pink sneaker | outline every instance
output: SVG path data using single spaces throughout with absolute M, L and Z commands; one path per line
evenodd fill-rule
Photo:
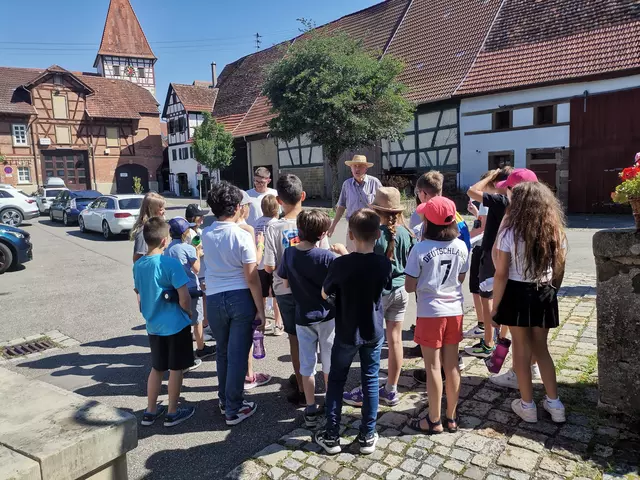
M 244 390 L 249 390 L 266 384 L 270 382 L 272 378 L 270 375 L 262 373 L 255 373 L 253 378 L 245 377 Z

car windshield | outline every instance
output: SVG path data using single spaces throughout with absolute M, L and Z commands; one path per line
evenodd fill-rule
M 55 197 L 60 193 L 64 191 L 64 189 L 48 189 L 46 190 L 45 191 L 45 197 Z
M 140 208 L 142 202 L 142 198 L 130 198 L 126 199 L 122 199 L 118 202 L 120 210 L 136 210 Z

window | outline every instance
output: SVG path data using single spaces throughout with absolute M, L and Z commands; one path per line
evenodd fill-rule
M 490 152 L 488 155 L 488 169 L 492 170 L 505 167 L 514 165 L 514 151 L 504 151 L 502 152 Z
M 56 126 L 55 128 L 56 140 L 56 144 L 67 145 L 71 144 L 71 140 L 70 127 L 66 126 Z M 57 176 L 64 176 L 64 173 L 60 174 Z M 61 165 L 61 168 L 64 168 L 64 165 Z
M 188 147 L 184 147 L 180 149 L 180 159 L 185 159 L 185 160 L 189 158 L 189 149 Z
M 178 150 L 174 149 L 172 151 L 172 159 L 173 161 L 177 160 L 177 151 Z
M 141 78 L 145 78 L 145 71 L 144 67 L 139 67 L 138 70 L 138 77 Z
M 178 132 L 182 133 L 183 132 L 185 131 L 185 119 L 184 117 L 180 117 L 178 120 Z
M 189 147 L 190 149 L 190 158 L 195 158 L 194 153 L 193 147 Z
M 26 125 L 22 124 L 14 124 L 12 126 L 13 146 L 27 146 L 27 129 Z
M 113 75 L 116 76 L 120 76 L 120 66 L 118 65 L 113 65 Z
M 553 125 L 556 121 L 556 109 L 555 105 L 545 105 L 536 107 L 534 111 L 534 125 L 538 126 L 545 125 Z
M 119 205 L 119 209 L 124 210 L 138 210 L 141 206 L 142 202 L 142 198 L 131 198 L 127 199 L 119 200 L 118 205 Z
M 507 129 L 512 128 L 512 110 L 505 110 L 504 111 L 494 112 L 493 117 L 493 130 L 503 130 Z
M 106 143 L 107 147 L 120 147 L 119 131 L 119 127 L 106 127 Z
M 56 74 L 53 78 L 55 86 L 56 85 L 62 85 L 63 83 L 62 79 L 62 75 Z
M 18 183 L 31 183 L 30 168 L 28 167 L 18 167 Z
M 57 119 L 68 119 L 67 106 L 67 100 L 66 96 L 58 95 L 54 95 L 52 98 L 54 118 Z
M 13 197 L 7 190 L 1 189 L 0 190 L 0 198 L 13 198 Z

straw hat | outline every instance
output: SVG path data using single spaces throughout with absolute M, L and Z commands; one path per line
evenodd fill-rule
M 352 159 L 353 160 L 345 161 L 345 165 L 350 166 L 364 165 L 368 168 L 372 167 L 374 163 L 367 162 L 367 160 L 366 156 L 362 155 L 354 155 Z
M 394 187 L 380 187 L 376 193 L 373 203 L 369 205 L 371 209 L 393 213 L 399 213 L 404 211 L 405 207 L 402 205 L 400 192 Z

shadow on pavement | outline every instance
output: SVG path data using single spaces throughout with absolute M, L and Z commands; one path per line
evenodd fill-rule
M 630 215 L 621 215 L 614 214 L 610 215 L 569 215 L 567 218 L 567 224 L 568 228 L 583 229 L 596 229 L 594 230 L 613 228 L 630 228 L 634 226 L 634 218 Z
M 108 240 L 104 239 L 101 233 L 99 232 L 88 231 L 84 233 L 79 230 L 72 230 L 67 232 L 66 232 L 69 236 L 97 242 L 118 242 L 129 241 L 129 238 L 127 234 L 120 234 L 112 237 Z

